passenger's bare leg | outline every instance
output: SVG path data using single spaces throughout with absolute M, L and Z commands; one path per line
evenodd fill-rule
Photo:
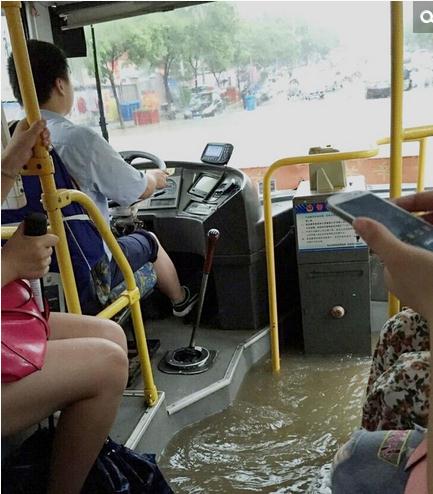
M 112 321 L 91 316 L 87 316 L 70 314 L 52 312 L 49 319 L 50 331 L 50 340 L 86 337 L 93 337 L 102 338 L 113 342 L 117 344 L 127 353 L 127 345 L 125 333 L 119 325 Z
M 57 428 L 54 443 L 48 494 L 78 494 L 94 462 L 113 423 L 127 379 L 128 366 L 125 352 L 116 343 L 98 338 L 75 338 L 48 342 L 47 356 L 43 369 L 16 382 L 2 385 L 2 433 L 7 435 L 12 434 L 40 421 L 58 409 L 63 410 Z
M 153 264 L 157 277 L 157 284 L 159 289 L 174 303 L 178 303 L 183 301 L 185 297 L 185 293 L 184 290 L 180 284 L 176 269 L 172 261 L 160 243 L 158 241 L 159 245 L 158 255 L 156 260 Z

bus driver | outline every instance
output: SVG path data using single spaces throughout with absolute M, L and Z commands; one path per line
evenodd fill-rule
M 64 117 L 72 111 L 74 96 L 73 86 L 69 76 L 70 72 L 65 54 L 53 44 L 31 39 L 27 44 L 38 99 L 42 114 L 50 131 L 52 143 L 73 180 L 77 183 L 78 187 L 94 201 L 109 224 L 108 198 L 126 206 L 152 195 L 155 190 L 165 188 L 167 174 L 161 170 L 152 170 L 144 174 L 125 162 L 121 157 L 103 138 L 90 128 L 76 125 Z M 152 262 L 157 276 L 157 286 L 171 301 L 174 315 L 180 317 L 187 315 L 192 309 L 197 299 L 197 294 L 190 291 L 188 287 L 180 285 L 176 269 L 170 258 L 153 233 L 141 230 L 122 237 L 118 241 L 133 270 L 137 270 L 147 262 Z M 11 85 L 16 98 L 22 106 L 22 100 L 12 53 L 9 59 L 8 69 Z M 111 257 L 111 252 L 106 252 L 111 261 L 111 286 L 114 287 L 123 281 L 123 276 L 117 265 Z

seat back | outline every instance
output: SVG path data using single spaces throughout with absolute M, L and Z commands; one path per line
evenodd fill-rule
M 100 307 L 100 301 L 98 287 L 105 284 L 110 290 L 111 280 L 110 272 L 99 269 L 95 274 L 95 270 L 104 258 L 108 262 L 101 236 L 81 205 L 74 202 L 62 209 L 65 225 L 65 229 L 81 305 L 84 313 L 96 313 Z M 2 226 L 20 223 L 29 212 L 44 212 L 41 197 L 42 191 L 39 176 L 22 176 L 23 185 L 27 200 L 27 205 L 19 209 L 2 210 Z M 52 149 L 51 153 L 55 169 L 54 179 L 58 189 L 77 189 L 64 165 L 56 151 Z M 50 271 L 55 273 L 59 272 L 56 256 L 53 255 Z

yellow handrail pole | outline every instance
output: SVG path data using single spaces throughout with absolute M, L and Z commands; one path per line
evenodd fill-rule
M 425 172 L 426 162 L 427 142 L 427 138 L 423 138 L 419 140 L 419 150 L 418 165 L 417 188 L 417 192 L 423 192 L 425 185 Z
M 264 177 L 263 186 L 263 193 L 265 226 L 265 242 L 267 266 L 268 299 L 269 307 L 271 347 L 272 368 L 274 372 L 280 372 L 280 366 L 279 338 L 278 331 L 278 315 L 275 268 L 274 244 L 273 229 L 271 192 L 271 178 L 273 170 L 271 166 L 267 171 Z
M 402 163 L 403 103 L 403 6 L 401 1 L 392 1 L 391 4 L 391 129 L 390 136 L 391 140 L 390 147 L 390 198 L 396 198 L 401 196 L 402 172 Z M 394 295 L 390 293 L 388 299 L 388 311 L 390 316 L 395 315 L 400 309 L 400 302 Z
M 130 305 L 134 329 L 144 385 L 144 396 L 147 403 L 150 406 L 154 405 L 158 398 L 158 394 L 157 389 L 154 383 L 150 359 L 146 342 L 145 331 L 140 308 L 140 294 L 131 267 L 119 245 L 102 215 L 94 203 L 87 195 L 80 191 L 74 190 L 69 190 L 65 192 L 73 202 L 77 202 L 83 206 L 94 223 L 106 243 L 121 271 L 124 277 L 126 289 L 119 298 L 96 316 L 103 318 L 110 318 L 125 306 Z
M 27 48 L 23 27 L 20 15 L 21 2 L 5 1 L 0 5 L 4 10 L 10 35 L 12 49 L 20 88 L 28 123 L 31 124 L 41 118 Z M 62 281 L 68 308 L 70 312 L 81 314 L 81 309 L 76 286 L 74 282 L 74 275 L 60 208 L 62 204 L 58 203 L 47 211 L 48 217 L 52 230 L 59 238 L 59 243 L 55 246 Z M 53 176 L 54 172 L 54 167 L 51 157 L 45 148 L 38 141 L 34 151 L 34 156 L 24 168 L 30 175 L 39 175 L 43 192 L 53 196 L 57 193 Z
M 263 186 L 264 221 L 267 268 L 267 275 L 268 291 L 271 344 L 272 368 L 274 372 L 278 372 L 280 367 L 278 324 L 278 313 L 275 268 L 273 227 L 272 212 L 271 189 L 271 178 L 275 171 L 284 167 L 308 163 L 325 163 L 340 160 L 346 160 L 368 158 L 374 157 L 378 152 L 378 147 L 367 150 L 316 154 L 315 155 L 299 156 L 281 159 L 272 164 L 267 170 L 264 177 Z
M 115 314 L 119 310 L 118 305 L 131 305 L 132 315 L 145 388 L 144 393 L 146 401 L 152 406 L 157 400 L 157 391 L 154 384 L 146 342 L 139 302 L 139 292 L 132 271 L 119 246 L 104 220 L 94 204 L 86 195 L 78 191 L 57 190 L 53 177 L 54 167 L 51 157 L 44 147 L 39 142 L 35 148 L 35 156 L 24 168 L 30 175 L 39 175 L 42 189 L 42 201 L 48 216 L 53 233 L 59 235 L 59 242 L 56 247 L 56 252 L 66 300 L 70 312 L 81 313 L 80 305 L 65 232 L 60 209 L 75 200 L 83 205 L 89 211 L 89 215 L 93 220 L 109 246 L 124 275 L 127 288 L 126 295 L 121 296 L 121 301 L 115 304 L 117 311 L 107 308 L 107 313 Z M 29 124 L 41 118 L 34 85 L 20 13 L 21 2 L 2 2 L 2 8 L 4 8 L 10 33 L 15 64 L 24 106 Z

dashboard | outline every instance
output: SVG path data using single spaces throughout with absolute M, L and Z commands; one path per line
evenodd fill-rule
M 237 170 L 226 168 L 188 164 L 184 164 L 168 168 L 169 175 L 166 188 L 155 192 L 152 196 L 136 204 L 139 212 L 158 210 L 161 214 L 165 211 L 178 214 L 200 218 L 207 218 L 242 188 L 242 175 L 238 175 Z
M 203 266 L 203 260 L 207 251 L 207 235 L 209 230 L 215 228 L 221 233 L 215 252 L 209 288 L 214 295 L 207 297 L 208 303 L 204 308 L 204 314 L 213 314 L 219 327 L 226 329 L 261 328 L 267 321 L 266 265 L 263 216 L 257 189 L 249 177 L 240 170 L 232 167 L 205 163 L 172 161 L 166 163 L 168 175 L 165 189 L 156 191 L 154 195 L 133 205 L 140 227 L 155 233 L 174 263 L 181 279 L 186 283 L 197 283 Z M 276 251 L 280 252 L 287 247 L 287 230 L 291 221 L 290 210 L 284 210 L 274 217 L 274 231 Z M 131 164 L 141 170 L 156 167 L 144 162 Z M 232 303 L 238 299 L 242 293 L 242 304 Z M 282 259 L 287 262 L 288 256 L 284 255 Z

